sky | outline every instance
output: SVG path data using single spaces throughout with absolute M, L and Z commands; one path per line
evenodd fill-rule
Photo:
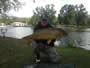
M 19 17 L 29 17 L 33 16 L 33 11 L 36 7 L 40 7 L 43 6 L 43 7 L 48 4 L 53 4 L 56 6 L 54 7 L 56 11 L 56 16 L 59 12 L 60 9 L 62 9 L 60 8 L 66 4 L 71 4 L 76 5 L 77 4 L 78 5 L 82 3 L 88 12 L 89 15 L 90 13 L 90 6 L 89 8 L 90 4 L 90 0 L 36 0 L 35 4 L 33 1 L 34 0 L 19 0 L 25 4 L 21 7 L 23 8 L 21 8 L 17 11 L 12 10 L 8 13 L 11 15 Z

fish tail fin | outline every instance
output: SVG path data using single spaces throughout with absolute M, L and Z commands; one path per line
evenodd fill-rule
M 32 40 L 28 40 L 30 41 L 27 41 L 27 45 L 30 45 L 32 42 Z
M 27 44 L 31 44 L 32 43 L 32 39 L 30 39 L 26 37 L 22 38 L 27 41 Z

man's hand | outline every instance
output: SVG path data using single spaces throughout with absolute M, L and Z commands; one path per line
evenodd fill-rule
M 48 40 L 48 44 L 50 44 L 52 41 L 53 40 Z

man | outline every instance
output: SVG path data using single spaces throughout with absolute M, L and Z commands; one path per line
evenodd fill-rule
M 50 62 L 55 63 L 57 62 L 57 57 L 56 48 L 55 50 L 54 45 L 55 39 L 53 40 L 33 40 L 32 44 L 32 48 L 33 47 L 36 60 L 36 63 L 40 63 L 40 52 L 42 52 L 46 55 L 48 56 Z M 34 33 L 35 32 L 40 29 L 50 28 L 54 28 L 48 23 L 48 20 L 44 18 L 45 19 L 41 19 L 39 23 L 38 23 L 34 29 Z M 39 38 L 39 37 L 38 36 L 38 38 Z

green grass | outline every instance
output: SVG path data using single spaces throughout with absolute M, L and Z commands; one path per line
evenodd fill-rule
M 8 39 L 2 39 L 1 37 L 0 42 L 0 68 L 23 68 L 24 65 L 29 65 L 34 64 L 34 57 L 32 52 L 32 48 L 31 46 L 27 46 L 26 43 L 27 42 L 23 40 L 19 40 L 13 39 L 14 40 Z M 60 62 L 62 63 L 60 64 L 76 64 L 77 66 L 77 68 L 90 68 L 90 51 L 85 50 L 78 48 L 68 48 L 60 47 L 56 47 L 58 54 L 58 55 L 62 55 L 62 58 Z
M 77 68 L 90 68 L 90 51 L 85 50 L 78 48 L 67 48 L 61 47 L 57 47 L 57 51 L 60 56 L 61 53 L 62 57 L 62 64 L 75 64 L 79 67 Z

